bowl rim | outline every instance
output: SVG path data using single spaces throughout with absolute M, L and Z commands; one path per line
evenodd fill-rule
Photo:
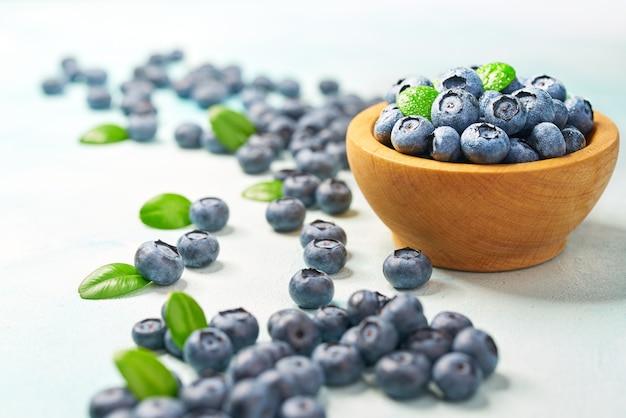
M 393 163 L 411 167 L 443 172 L 495 174 L 507 174 L 548 170 L 553 170 L 581 163 L 602 154 L 615 145 L 619 138 L 619 133 L 616 125 L 605 115 L 597 111 L 593 111 L 594 119 L 594 126 L 591 132 L 585 136 L 588 144 L 582 149 L 563 156 L 529 162 L 519 163 L 478 164 L 474 163 L 444 162 L 417 156 L 403 154 L 379 142 L 373 135 L 374 125 L 381 111 L 388 103 L 383 101 L 367 108 L 355 116 L 349 126 L 348 142 L 372 154 L 377 158 L 383 159 Z

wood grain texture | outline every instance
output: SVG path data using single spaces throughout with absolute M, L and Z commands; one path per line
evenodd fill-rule
M 513 270 L 537 265 L 558 255 L 566 245 L 567 237 L 587 216 L 607 186 L 616 164 L 619 147 L 619 134 L 615 124 L 599 112 L 594 113 L 595 127 L 584 149 L 566 156 L 529 163 L 485 165 L 441 162 L 402 154 L 379 143 L 372 135 L 373 126 L 385 102 L 364 110 L 352 120 L 347 133 L 347 155 L 355 180 L 372 209 L 392 232 L 393 241 L 398 248 L 409 246 L 423 251 L 436 267 L 467 271 L 488 272 Z

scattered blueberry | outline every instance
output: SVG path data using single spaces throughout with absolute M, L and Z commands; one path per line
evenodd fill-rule
M 311 173 L 306 173 L 296 168 L 297 173 L 289 176 L 284 179 L 282 187 L 282 195 L 285 197 L 293 197 L 299 199 L 305 207 L 312 207 L 316 202 L 316 191 L 321 181 L 317 176 Z
M 183 359 L 200 375 L 209 372 L 222 372 L 226 370 L 233 355 L 233 349 L 232 344 L 228 336 L 222 330 L 212 327 L 195 330 L 191 333 L 184 343 L 183 352 Z
M 424 327 L 416 330 L 407 337 L 404 343 L 404 347 L 408 350 L 421 353 L 427 356 L 433 362 L 443 355 L 451 351 L 453 338 L 449 333 L 442 329 L 438 329 L 430 327 Z
M 211 318 L 209 325 L 219 329 L 228 335 L 231 341 L 233 347 L 233 351 L 237 352 L 244 347 L 251 346 L 256 342 L 259 334 L 259 326 L 257 318 L 244 308 L 236 308 L 219 312 Z
M 268 321 L 268 332 L 272 340 L 284 341 L 290 345 L 295 354 L 309 355 L 313 350 L 321 341 L 321 334 L 315 323 L 309 316 L 299 309 L 286 308 L 278 311 L 271 315 Z
M 366 365 L 374 365 L 379 358 L 392 351 L 396 348 L 399 342 L 399 336 L 398 332 L 393 324 L 387 320 L 377 315 L 372 315 L 363 319 L 359 324 L 358 338 L 356 345 L 365 360 Z
M 189 216 L 192 223 L 201 230 L 211 232 L 215 232 L 224 228 L 228 221 L 230 212 L 229 213 L 229 208 L 225 201 L 216 197 L 206 197 L 193 202 L 189 211 Z
M 202 127 L 195 123 L 184 123 L 179 125 L 178 125 L 174 132 L 174 138 L 176 142 L 181 148 L 188 149 L 195 149 L 201 147 L 201 139 L 203 131 Z
M 274 366 L 274 362 L 273 358 L 269 352 L 257 349 L 255 346 L 247 346 L 238 351 L 231 361 L 227 372 L 234 382 L 247 378 L 253 378 L 270 369 Z
M 331 221 L 318 220 L 303 225 L 300 234 L 300 242 L 303 248 L 311 241 L 314 239 L 333 239 L 338 241 L 345 245 L 347 242 L 347 236 L 345 231 L 342 227 Z
M 375 374 L 376 382 L 386 395 L 394 399 L 411 399 L 419 396 L 426 392 L 427 386 L 431 378 L 431 361 L 424 354 L 405 350 L 398 350 L 385 355 L 376 362 L 375 367 Z
M 135 255 L 134 264 L 139 273 L 145 278 L 159 285 L 169 285 L 179 280 L 182 275 L 184 268 L 183 260 L 178 252 L 177 248 L 160 240 L 155 241 L 148 241 L 141 244 L 137 250 Z
M 93 395 L 89 404 L 89 418 L 103 418 L 116 409 L 125 408 L 132 408 L 138 403 L 137 399 L 126 388 L 120 387 L 115 387 L 102 390 Z
M 365 368 L 365 364 L 356 345 L 338 342 L 324 342 L 316 347 L 310 358 L 321 368 L 324 376 L 324 385 L 331 387 L 344 386 L 355 382 L 360 379 Z
M 235 155 L 240 166 L 245 173 L 250 174 L 260 174 L 268 171 L 275 156 L 275 153 L 271 147 L 267 145 L 257 145 L 247 143 L 237 149 Z
M 465 353 L 457 352 L 450 352 L 442 356 L 433 364 L 432 371 L 432 380 L 444 399 L 455 401 L 466 400 L 473 396 L 477 391 L 482 379 L 482 374 L 480 369 L 473 358 Z
M 339 341 L 344 333 L 349 329 L 351 325 L 349 317 L 346 309 L 335 305 L 324 305 L 317 308 L 312 318 L 320 331 L 322 342 Z
M 89 88 L 87 94 L 87 100 L 88 106 L 92 109 L 96 110 L 100 110 L 109 109 L 111 106 L 111 95 L 107 87 L 99 85 L 96 85 Z
M 289 293 L 292 299 L 300 308 L 307 309 L 316 309 L 331 302 L 334 295 L 334 286 L 333 282 L 326 272 L 312 268 L 306 268 L 300 270 L 293 275 L 289 282 Z
M 131 334 L 133 340 L 137 345 L 154 351 L 165 349 L 164 338 L 167 328 L 162 318 L 148 318 L 138 322 L 133 326 Z
M 315 200 L 320 209 L 327 214 L 336 215 L 345 213 L 350 207 L 352 200 L 352 193 L 345 181 L 335 178 L 328 178 L 319 184 L 315 192 Z
M 220 247 L 218 240 L 210 233 L 206 231 L 195 230 L 186 233 L 179 238 L 177 242 L 177 248 L 183 260 L 184 266 L 194 268 L 206 267 L 215 261 L 219 255 Z
M 275 363 L 275 369 L 282 374 L 292 377 L 295 384 L 295 393 L 301 395 L 316 396 L 324 383 L 324 376 L 322 368 L 308 356 L 296 354 L 282 358 Z
M 312 239 L 304 248 L 304 262 L 309 267 L 320 270 L 328 274 L 333 274 L 337 273 L 346 265 L 348 253 L 344 245 L 339 241 L 332 239 Z
M 365 289 L 361 289 L 352 293 L 347 302 L 347 307 L 346 307 L 348 316 L 352 325 L 358 325 L 362 319 L 371 315 L 377 315 L 382 307 L 390 300 L 385 296 L 377 292 Z
M 221 407 L 231 385 L 223 376 L 212 376 L 210 377 L 200 377 L 188 384 L 183 386 L 180 390 L 179 397 L 187 409 L 191 410 L 203 408 L 219 410 Z
M 278 418 L 326 418 L 326 414 L 322 406 L 316 398 L 311 396 L 307 396 L 297 395 L 285 400 L 281 405 L 278 414 Z
M 295 156 L 295 164 L 298 171 L 314 175 L 321 180 L 334 177 L 336 176 L 339 170 L 339 160 L 329 154 L 323 149 L 319 149 L 319 150 L 307 147 L 298 152 Z
M 401 293 L 391 298 L 381 309 L 378 315 L 383 319 L 389 321 L 396 329 L 400 342 L 404 341 L 408 336 L 417 330 L 427 326 L 428 322 L 424 314 L 422 305 L 418 298 L 413 295 L 406 293 Z
M 157 131 L 157 119 L 152 115 L 145 115 L 133 114 L 128 119 L 128 126 L 127 126 L 130 137 L 134 140 L 140 142 L 146 142 L 154 139 Z
M 288 232 L 295 231 L 303 225 L 306 214 L 306 208 L 300 199 L 293 197 L 284 197 L 271 201 L 266 208 L 266 219 L 270 226 L 277 232 Z
M 458 352 L 462 352 L 469 355 L 475 359 L 482 373 L 483 377 L 489 376 L 495 369 L 498 362 L 498 350 L 492 337 L 484 331 L 473 327 L 465 327 L 456 334 L 453 341 L 452 350 Z
M 168 328 L 165 333 L 164 338 L 164 345 L 167 352 L 173 356 L 179 359 L 183 360 L 183 351 L 176 343 L 173 339 L 171 334 L 171 330 Z
M 44 80 L 41 85 L 43 90 L 44 94 L 49 95 L 59 95 L 63 93 L 65 88 L 66 80 L 62 77 L 51 77 Z
M 427 255 L 420 251 L 409 247 L 399 249 L 395 250 L 383 260 L 383 274 L 387 281 L 396 289 L 412 289 L 417 288 L 425 284 L 430 278 L 432 274 L 432 264 Z
M 181 400 L 175 398 L 163 396 L 157 396 L 153 397 L 149 397 L 144 399 L 137 404 L 133 411 L 133 418 L 180 418 L 185 414 L 186 410 Z
M 107 73 L 104 69 L 98 68 L 91 68 L 81 71 L 87 85 L 92 86 L 100 86 L 106 84 L 107 80 Z
M 224 412 L 233 418 L 257 418 L 274 417 L 278 409 L 278 397 L 266 383 L 257 379 L 251 378 L 246 378 L 235 383 L 229 392 L 225 400 L 223 407 Z
M 458 312 L 446 311 L 441 311 L 431 319 L 430 326 L 435 329 L 439 329 L 447 332 L 450 336 L 455 337 L 458 332 L 467 327 L 473 326 L 472 321 L 466 316 Z

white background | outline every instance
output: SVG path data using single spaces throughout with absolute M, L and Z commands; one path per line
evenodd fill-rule
M 79 145 L 78 138 L 86 129 L 103 122 L 125 123 L 119 111 L 92 112 L 86 107 L 84 85 L 71 86 L 62 97 L 44 97 L 39 86 L 44 78 L 58 73 L 60 59 L 71 54 L 83 65 L 108 69 L 112 86 L 120 85 L 151 53 L 180 48 L 186 53 L 184 68 L 208 62 L 218 65 L 241 64 L 247 79 L 259 74 L 300 79 L 307 99 L 316 100 L 316 82 L 325 77 L 337 77 L 344 91 L 368 97 L 382 96 L 394 80 L 414 73 L 433 77 L 450 67 L 504 60 L 514 66 L 520 75 L 550 74 L 564 82 L 571 93 L 585 96 L 623 130 L 626 126 L 624 74 L 626 69 L 626 30 L 623 24 L 624 10 L 613 1 L 576 2 L 396 1 L 375 2 L 131 1 L 0 1 L 0 231 L 2 242 L 0 261 L 0 393 L 2 416 L 85 417 L 89 398 L 98 390 L 123 383 L 111 360 L 115 351 L 132 347 L 130 329 L 137 320 L 158 315 L 169 290 L 184 290 L 198 300 L 209 318 L 218 311 L 241 306 L 255 314 L 263 325 L 273 311 L 294 305 L 287 294 L 287 281 L 304 263 L 296 234 L 275 234 L 264 220 L 265 204 L 242 199 L 240 193 L 246 187 L 271 175 L 245 176 L 232 157 L 179 149 L 173 141 L 173 129 L 184 120 L 207 124 L 205 113 L 192 104 L 178 101 L 171 92 L 157 92 L 160 129 L 155 144 L 127 142 L 99 147 Z M 466 273 L 436 269 L 429 284 L 416 291 L 429 318 L 442 309 L 463 312 L 496 339 L 501 355 L 499 366 L 471 401 L 453 404 L 427 396 L 411 402 L 392 402 L 366 383 L 320 393 L 330 416 L 407 417 L 424 412 L 433 417 L 465 416 L 506 417 L 616 417 L 625 415 L 626 348 L 626 228 L 625 163 L 622 151 L 613 179 L 591 214 L 572 235 L 563 253 L 552 261 L 526 270 L 488 274 Z M 100 301 L 80 300 L 76 287 L 93 269 L 111 262 L 131 263 L 138 244 L 155 238 L 174 243 L 183 232 L 148 229 L 138 220 L 138 210 L 149 197 L 166 192 L 180 193 L 193 200 L 211 195 L 223 198 L 232 209 L 228 228 L 216 234 L 222 249 L 217 263 L 200 271 L 186 270 L 181 280 L 170 288 L 149 288 L 131 297 Z M 395 294 L 381 274 L 382 260 L 394 249 L 388 231 L 369 209 L 348 171 L 341 174 L 355 192 L 352 210 L 344 216 L 332 217 L 310 210 L 306 220 L 333 219 L 347 231 L 350 256 L 346 268 L 337 275 L 335 301 L 342 305 L 353 291 L 364 288 Z

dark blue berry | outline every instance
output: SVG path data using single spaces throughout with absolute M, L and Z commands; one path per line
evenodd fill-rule
M 418 250 L 407 247 L 395 250 L 393 253 L 386 257 L 383 263 L 383 274 L 387 281 L 396 289 L 413 289 L 422 286 L 430 279 L 432 272 L 432 264 L 429 258 L 425 254 Z
M 293 275 L 289 282 L 289 294 L 292 299 L 300 308 L 307 309 L 315 309 L 323 305 L 330 303 L 334 295 L 334 286 L 333 282 L 326 272 L 313 268 L 307 268 L 300 270 Z
M 209 325 L 219 329 L 228 335 L 232 344 L 234 352 L 248 346 L 252 346 L 257 340 L 259 333 L 259 326 L 258 321 L 255 316 L 243 308 L 232 309 L 221 311 L 211 318 Z
M 225 201 L 216 197 L 206 197 L 193 202 L 191 206 L 190 205 L 189 215 L 191 222 L 201 230 L 212 232 L 218 231 L 224 228 L 228 221 L 229 217 L 229 208 Z
M 208 266 L 216 260 L 219 254 L 220 248 L 218 240 L 213 235 L 206 231 L 196 230 L 186 233 L 179 238 L 177 242 L 177 248 L 181 256 L 186 267 L 197 268 Z
M 441 396 L 445 399 L 453 401 L 465 400 L 470 398 L 478 391 L 482 378 L 482 374 L 480 369 L 473 358 L 465 353 L 457 352 L 451 352 L 441 356 L 438 360 L 434 362 L 432 369 L 432 379 Z
M 273 313 L 268 320 L 268 332 L 272 340 L 277 341 L 283 341 L 289 344 L 293 350 L 295 354 L 309 355 L 313 350 L 321 341 L 321 334 L 315 323 L 309 316 L 299 309 L 287 308 Z
M 152 350 L 161 350 L 165 348 L 164 342 L 164 338 L 167 328 L 162 318 L 148 318 L 138 322 L 133 326 L 131 334 L 134 342 L 139 346 Z
M 303 248 L 311 241 L 314 239 L 333 239 L 338 241 L 345 245 L 347 242 L 347 236 L 345 230 L 334 222 L 321 220 L 318 219 L 303 226 L 300 233 L 300 242 Z
M 498 361 L 498 351 L 495 343 L 492 337 L 484 331 L 473 327 L 466 327 L 457 333 L 454 339 L 452 346 L 452 351 L 462 352 L 471 356 L 475 359 L 484 377 L 489 376 L 496 368 Z
M 385 355 L 376 362 L 375 367 L 375 375 L 376 381 L 379 386 L 386 395 L 394 399 L 410 399 L 415 398 L 425 393 L 431 377 L 431 361 L 423 354 L 405 350 L 398 350 Z
M 111 412 L 117 409 L 134 407 L 138 402 L 134 395 L 131 394 L 128 389 L 120 387 L 115 387 L 102 390 L 93 395 L 89 404 L 89 418 L 103 418 Z
M 155 241 L 147 241 L 140 245 L 135 254 L 134 264 L 139 273 L 146 279 L 154 282 L 159 285 L 169 285 L 179 280 L 182 275 L 184 268 L 183 260 L 175 247 L 160 240 Z
M 228 336 L 222 331 L 213 327 L 194 330 L 186 340 L 183 349 L 183 358 L 197 373 L 201 375 L 208 372 L 222 372 L 226 369 L 233 355 L 233 349 L 232 344 Z
M 276 232 L 288 232 L 295 231 L 303 225 L 306 214 L 306 208 L 300 199 L 293 197 L 284 197 L 272 201 L 268 204 L 265 215 L 268 223 Z
M 324 342 L 315 348 L 310 358 L 322 369 L 324 377 L 324 385 L 331 387 L 344 386 L 355 382 L 359 380 L 365 368 L 365 364 L 356 345 L 338 342 Z
M 315 200 L 320 209 L 327 214 L 336 215 L 345 213 L 350 207 L 352 200 L 352 193 L 345 181 L 335 178 L 328 178 L 319 184 L 315 192 Z
M 346 309 L 335 305 L 325 305 L 317 308 L 312 318 L 320 331 L 322 341 L 326 342 L 331 341 L 339 341 L 344 333 L 349 329 L 351 325 Z

